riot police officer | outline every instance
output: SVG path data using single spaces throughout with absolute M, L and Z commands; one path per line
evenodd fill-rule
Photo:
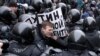
M 2 39 L 8 39 L 9 37 L 9 35 L 8 37 L 9 33 L 16 21 L 16 17 L 17 17 L 15 13 L 16 9 L 15 9 L 12 7 L 5 6 L 1 6 L 0 9 L 0 29 L 1 33 L 0 34 L 1 34 L 1 38 L 0 39 L 4 38 Z M 13 6 L 15 6 L 14 4 Z M 9 6 L 10 6 L 10 5 L 9 4 Z
M 24 22 L 20 22 L 16 24 L 13 29 L 12 32 L 14 35 L 15 40 L 13 40 L 9 42 L 9 46 L 7 50 L 9 52 L 2 54 L 5 55 L 10 55 L 14 54 L 20 56 L 40 56 L 42 54 L 43 50 L 40 49 L 43 47 L 39 48 L 41 46 L 36 45 L 34 41 L 34 36 L 35 32 L 34 34 L 34 29 L 31 24 Z
M 69 31 L 67 32 L 70 32 L 74 30 L 75 29 L 82 29 L 82 25 L 79 23 L 77 23 L 80 19 L 81 14 L 80 13 L 78 9 L 71 9 L 69 12 L 68 19 L 69 17 L 69 23 L 68 21 L 67 25 L 69 29 L 68 28 Z
M 94 51 L 90 51 L 88 48 L 87 43 L 88 42 L 85 34 L 82 30 L 73 30 L 70 34 L 68 38 L 68 52 L 66 52 L 70 55 L 68 56 L 76 56 L 74 55 L 79 56 L 97 56 L 95 52 Z
M 86 37 L 88 41 L 88 45 L 89 49 L 94 49 L 94 51 L 98 54 L 99 53 L 100 43 L 99 45 L 100 40 L 99 36 L 100 38 L 100 33 L 97 29 L 97 28 L 96 24 L 97 26 L 96 21 L 93 17 L 86 17 L 88 18 L 84 19 L 83 26 L 84 32 L 86 33 Z

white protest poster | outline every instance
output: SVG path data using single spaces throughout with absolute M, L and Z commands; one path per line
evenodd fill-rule
M 52 15 L 54 15 L 53 18 L 55 19 L 51 20 L 50 20 L 54 25 L 54 35 L 61 37 L 62 37 L 66 36 L 66 32 L 65 23 L 61 9 L 62 8 L 59 8 L 55 10 L 52 12 Z
M 54 20 L 50 20 L 54 25 L 54 35 L 61 37 L 62 37 L 66 36 L 66 32 L 65 23 L 62 13 L 61 8 L 59 8 L 51 12 L 52 14 L 53 16 L 54 14 L 53 19 Z
M 38 14 L 38 18 L 39 22 L 40 25 L 43 21 L 48 20 L 54 24 L 54 28 L 53 26 L 54 30 L 54 35 L 59 37 L 63 37 L 66 36 L 66 31 L 64 19 L 62 13 L 61 8 L 57 8 L 59 9 L 56 9 L 48 13 Z

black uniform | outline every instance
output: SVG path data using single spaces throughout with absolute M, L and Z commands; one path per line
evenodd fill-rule
M 69 56 L 95 56 L 96 55 L 95 52 L 92 51 L 92 54 L 88 48 L 87 44 L 87 40 L 84 32 L 80 30 L 73 30 L 70 34 L 68 40 L 68 52 L 66 53 L 69 53 Z
M 14 27 L 12 31 L 13 35 L 15 35 L 14 38 L 16 38 L 9 43 L 8 53 L 15 54 L 19 56 L 40 56 L 43 52 L 45 50 L 41 48 L 43 47 L 37 44 L 35 44 L 34 39 L 34 33 L 33 29 L 34 29 L 31 24 L 24 22 L 20 22 L 18 23 L 14 26 Z
M 1 6 L 0 9 L 0 32 L 1 30 L 0 34 L 1 38 L 0 39 L 6 39 L 10 40 L 10 38 L 9 34 L 11 30 L 13 27 L 13 21 L 15 21 L 16 17 L 17 16 L 13 13 L 12 13 L 10 8 L 6 6 Z
M 42 52 L 36 45 L 33 44 L 29 45 L 25 45 L 27 46 L 19 44 L 17 41 L 12 41 L 10 44 L 9 49 L 8 47 L 8 52 L 11 53 L 21 56 L 40 56 Z

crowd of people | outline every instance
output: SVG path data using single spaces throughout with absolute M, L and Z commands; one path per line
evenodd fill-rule
M 0 0 L 0 56 L 100 56 L 100 19 L 100 1 L 98 0 Z M 44 13 L 45 14 L 57 9 L 57 8 L 61 8 L 62 13 L 67 33 L 66 34 L 65 32 L 66 36 L 61 37 L 54 35 L 54 24 L 50 21 L 48 19 L 43 21 L 41 24 L 37 24 L 35 27 L 34 24 L 30 24 L 29 22 L 23 22 L 25 19 L 32 15 L 36 15 Z M 35 20 L 36 19 L 35 21 L 38 22 L 38 18 L 36 16 Z

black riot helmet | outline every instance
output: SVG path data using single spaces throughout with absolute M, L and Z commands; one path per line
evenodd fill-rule
M 71 7 L 72 9 L 77 8 L 77 4 L 78 5 L 76 1 L 74 0 L 72 0 L 71 3 Z
M 36 14 L 35 13 L 35 8 L 34 8 L 31 6 L 29 6 L 28 9 L 28 13 Z
M 2 6 L 1 8 L 0 6 L 0 21 L 5 22 L 3 23 L 10 25 L 8 24 L 12 24 L 12 20 L 13 22 L 16 18 L 16 14 L 13 13 L 10 8 L 6 6 Z
M 12 33 L 16 36 L 16 40 L 20 43 L 25 44 L 32 44 L 32 43 L 34 39 L 34 31 L 32 25 L 28 23 L 24 22 L 20 22 L 16 24 L 13 28 Z
M 94 1 L 91 1 L 90 6 L 91 7 L 95 7 L 96 5 L 96 1 L 92 0 Z
M 62 1 L 60 0 L 52 0 L 52 2 L 57 4 L 58 3 Z
M 52 6 L 52 0 L 43 0 L 44 3 L 44 7 L 47 8 L 51 8 Z
M 83 23 L 83 27 L 84 31 L 94 31 L 96 28 L 96 20 L 92 17 L 86 17 L 88 18 L 84 19 Z
M 79 19 L 80 21 L 80 13 L 78 9 L 71 9 L 69 13 L 69 17 L 72 23 L 74 23 L 78 21 Z
M 66 17 L 67 7 L 68 6 L 64 3 L 61 2 L 57 4 L 57 8 L 61 7 L 62 13 L 64 16 L 65 17 Z
M 38 13 L 39 12 L 40 12 L 41 9 L 43 5 L 43 1 L 41 0 L 32 0 L 32 5 Z
M 87 46 L 85 46 L 87 39 L 86 41 L 85 33 L 83 31 L 79 30 L 73 30 L 70 34 L 68 38 L 68 47 L 71 48 L 71 47 L 74 48 L 74 46 L 76 50 L 77 49 L 84 48 L 83 49 Z M 79 48 L 77 48 L 77 47 L 78 47 Z
M 22 14 L 21 16 L 20 14 L 18 21 L 21 22 L 25 21 L 26 19 L 31 18 L 31 15 L 29 14 Z

